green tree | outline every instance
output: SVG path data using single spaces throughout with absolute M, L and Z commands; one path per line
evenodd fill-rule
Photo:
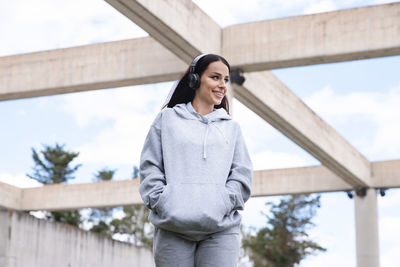
M 153 234 L 154 229 L 148 219 L 149 211 L 144 205 L 130 205 L 132 206 L 127 206 L 115 208 L 111 208 L 91 209 L 91 213 L 89 219 L 93 224 L 93 225 L 90 231 L 96 232 L 105 236 L 111 237 L 115 234 L 125 235 L 126 241 L 138 246 L 143 246 L 150 249 L 152 248 Z M 95 182 L 104 181 L 109 181 L 113 179 L 116 170 L 111 170 L 104 168 L 96 173 L 94 179 Z M 122 209 L 124 214 L 122 218 L 112 218 L 115 211 Z M 139 170 L 135 165 L 133 168 L 132 179 L 138 179 Z
M 113 234 L 110 224 L 114 210 L 114 208 L 98 208 L 96 209 L 92 208 L 88 220 L 93 223 L 92 227 L 89 230 L 100 234 L 105 236 L 111 238 Z M 103 168 L 103 169 L 97 172 L 94 176 L 93 182 L 111 181 L 113 178 L 116 170 L 111 170 L 107 168 Z
M 81 163 L 71 168 L 70 163 L 80 154 L 74 152 L 64 151 L 64 145 L 57 144 L 53 147 L 43 144 L 44 149 L 38 153 L 32 147 L 32 157 L 35 164 L 33 168 L 33 174 L 27 174 L 27 176 L 40 182 L 44 184 L 53 184 L 64 183 L 70 180 L 75 178 L 73 175 L 81 165 Z M 43 159 L 41 158 L 40 154 L 42 155 Z
M 139 168 L 137 166 L 133 166 L 132 179 L 135 179 L 139 177 Z
M 326 249 L 309 239 L 308 235 L 306 231 L 315 226 L 311 221 L 320 205 L 320 195 L 313 197 L 309 195 L 295 195 L 282 198 L 278 205 L 268 201 L 266 205 L 270 207 L 271 216 L 265 215 L 267 218 L 267 226 L 259 230 L 255 235 L 245 234 L 243 238 L 243 247 L 249 251 L 250 258 L 253 260 L 255 267 L 267 266 L 268 267 L 292 267 L 309 255 L 317 253 L 319 251 L 326 251 Z
M 31 174 L 27 174 L 27 176 L 44 184 L 52 184 L 65 183 L 70 180 L 75 178 L 73 175 L 81 165 L 70 166 L 72 161 L 79 155 L 79 153 L 67 151 L 64 149 L 64 145 L 57 144 L 53 147 L 43 144 L 43 149 L 39 153 L 32 147 L 32 157 L 34 162 L 33 173 Z M 78 227 L 82 223 L 81 213 L 77 210 L 68 210 L 66 211 L 53 211 L 46 214 L 47 219 L 65 223 Z
M 94 178 L 93 181 L 96 182 L 107 181 L 111 181 L 113 178 L 116 171 L 117 170 L 111 170 L 107 168 L 103 168 L 103 169 L 94 174 Z
M 129 206 L 124 206 L 123 208 L 124 216 L 119 219 L 115 219 L 111 221 L 111 225 L 114 233 L 125 235 L 129 238 L 127 241 L 135 245 L 139 246 L 143 246 L 151 250 L 152 249 L 153 241 L 154 229 L 153 225 L 149 222 L 148 217 L 150 211 L 143 205 L 133 205 Z M 138 179 L 139 174 L 139 170 L 135 165 L 133 169 L 132 179 Z

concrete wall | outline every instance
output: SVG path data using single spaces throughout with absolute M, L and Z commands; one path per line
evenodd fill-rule
M 15 212 L 7 210 L 0 210 L 0 267 L 76 267 L 80 266 L 89 267 L 110 267 L 115 266 L 122 267 L 127 266 L 132 267 L 136 266 L 141 267 L 154 266 L 152 255 L 150 251 L 139 247 L 105 238 L 97 234 L 85 231 L 60 223 L 54 223 L 38 219 L 28 214 L 21 212 Z

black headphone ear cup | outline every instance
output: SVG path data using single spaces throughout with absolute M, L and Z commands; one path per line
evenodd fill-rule
M 190 73 L 188 77 L 188 84 L 191 89 L 196 90 L 198 87 L 199 89 L 200 83 L 200 78 L 198 74 L 196 73 Z

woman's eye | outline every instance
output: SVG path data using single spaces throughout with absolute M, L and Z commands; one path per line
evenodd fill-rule
M 220 78 L 217 76 L 212 76 L 211 78 L 215 80 L 218 80 Z
M 225 83 L 228 83 L 229 81 L 229 79 L 225 79 Z

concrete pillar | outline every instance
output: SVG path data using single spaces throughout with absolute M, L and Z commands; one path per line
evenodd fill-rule
M 355 215 L 356 237 L 356 255 L 357 267 L 379 267 L 379 245 L 378 222 L 377 199 L 377 194 L 375 189 L 366 189 L 366 196 L 361 196 L 355 195 Z
M 6 266 L 7 262 L 7 251 L 9 239 L 9 214 L 8 210 L 4 209 L 5 208 L 0 207 L 0 266 Z

